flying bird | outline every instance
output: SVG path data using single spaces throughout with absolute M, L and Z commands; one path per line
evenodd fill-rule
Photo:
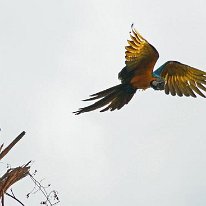
M 205 98 L 206 98 L 205 94 L 202 91 L 206 92 L 206 72 L 200 70 L 179 62 L 177 61 L 168 61 L 158 68 L 157 70 L 153 71 L 155 65 L 159 57 L 158 51 L 142 36 L 134 29 L 132 24 L 130 35 L 130 40 L 128 40 L 128 46 L 125 47 L 126 50 L 125 55 L 125 67 L 119 72 L 118 77 L 121 82 L 120 84 L 99 92 L 89 96 L 91 97 L 82 101 L 86 101 L 97 100 L 96 102 L 86 107 L 80 109 L 74 113 L 78 115 L 85 112 L 88 112 L 104 107 L 100 112 L 104 112 L 108 110 L 112 111 L 117 109 L 118 110 L 120 109 L 130 101 L 138 89 L 146 90 L 146 89 L 150 88 L 161 91 L 164 90 L 166 95 L 170 94 L 173 96 L 177 95 L 181 97 L 186 96 L 196 97 L 197 94 Z

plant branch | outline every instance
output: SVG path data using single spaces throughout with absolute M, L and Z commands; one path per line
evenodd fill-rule
M 0 160 L 9 152 L 20 139 L 25 135 L 25 131 L 24 131 L 16 137 L 4 150 L 0 153 Z M 1 150 L 2 148 L 4 146 L 1 146 Z
M 5 194 L 10 197 L 17 201 L 19 203 L 23 206 L 25 206 L 22 202 L 13 195 L 12 195 L 6 192 Z M 13 194 L 13 192 L 11 193 Z

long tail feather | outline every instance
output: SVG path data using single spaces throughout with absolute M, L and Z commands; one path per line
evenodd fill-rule
M 92 111 L 105 106 L 108 105 L 107 107 L 101 110 L 101 112 L 107 111 L 108 110 L 112 111 L 116 109 L 120 109 L 131 100 L 136 91 L 137 90 L 127 84 L 122 84 L 115 86 L 97 93 L 89 96 L 91 96 L 92 97 L 83 101 L 88 101 L 97 99 L 101 99 L 89 106 L 82 108 L 75 112 L 72 112 L 76 115 L 78 115 L 82 113 Z
M 82 101 L 88 101 L 102 98 L 116 91 L 117 91 L 118 87 L 121 88 L 122 84 L 115 86 L 110 88 L 94 94 L 90 95 L 91 98 L 89 98 Z

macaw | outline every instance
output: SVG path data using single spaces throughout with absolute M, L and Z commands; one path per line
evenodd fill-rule
M 188 96 L 196 97 L 196 94 L 206 98 L 205 94 L 203 94 L 201 90 L 206 91 L 206 72 L 200 70 L 179 62 L 175 61 L 168 61 L 158 68 L 157 70 L 153 71 L 156 62 L 157 62 L 159 55 L 157 50 L 132 27 L 130 34 L 131 39 L 127 41 L 129 45 L 125 47 L 126 51 L 125 56 L 126 61 L 125 62 L 126 66 L 119 72 L 118 77 L 120 81 L 121 79 L 121 84 L 112 87 L 94 94 L 90 95 L 90 98 L 82 101 L 99 100 L 91 105 L 80 109 L 74 113 L 78 115 L 82 113 L 91 111 L 106 106 L 99 112 L 103 112 L 109 110 L 111 111 L 120 109 L 130 101 L 138 89 L 146 90 L 146 89 L 150 88 L 161 91 L 164 90 L 166 95 L 170 94 L 173 96 L 177 95 L 181 97 L 184 96 L 190 97 Z

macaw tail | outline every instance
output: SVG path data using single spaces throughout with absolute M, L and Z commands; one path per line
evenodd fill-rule
M 135 89 L 131 86 L 127 84 L 120 84 L 115 86 L 97 93 L 95 94 L 89 95 L 92 97 L 90 98 L 82 101 L 87 101 L 99 99 L 101 99 L 91 105 L 83 108 L 81 108 L 77 111 L 72 113 L 75 113 L 75 115 L 78 115 L 82 113 L 92 111 L 105 106 L 108 105 L 108 106 L 100 111 L 101 112 L 107 111 L 108 110 L 112 111 L 116 109 L 120 109 L 131 100 L 137 89 Z

